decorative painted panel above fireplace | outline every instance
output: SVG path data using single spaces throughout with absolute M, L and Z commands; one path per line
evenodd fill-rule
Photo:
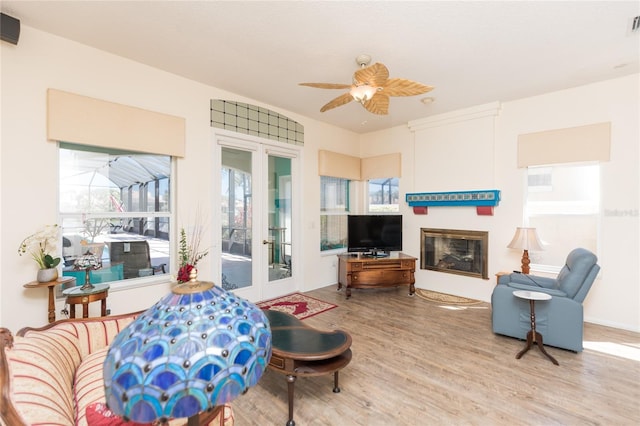
M 414 213 L 419 214 L 427 214 L 427 206 L 475 206 L 479 215 L 493 215 L 492 208 L 498 205 L 500 200 L 500 190 L 479 190 L 477 191 L 434 192 L 426 193 L 406 193 L 406 200 L 407 204 L 414 208 Z

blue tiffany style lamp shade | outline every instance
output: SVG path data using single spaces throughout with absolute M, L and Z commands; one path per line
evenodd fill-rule
M 266 368 L 271 356 L 271 331 L 267 318 L 257 306 L 209 282 L 199 282 L 193 272 L 190 282 L 175 285 L 171 292 L 119 333 L 110 346 L 104 365 L 105 394 L 109 409 L 123 418 L 137 422 L 167 421 L 172 418 L 193 417 L 201 413 L 233 400 L 258 382 Z

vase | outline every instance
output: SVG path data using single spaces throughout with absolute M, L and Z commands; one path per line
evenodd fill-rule
M 49 268 L 47 269 L 42 269 L 38 270 L 37 277 L 37 281 L 41 283 L 44 283 L 56 280 L 58 277 L 58 269 L 56 268 Z

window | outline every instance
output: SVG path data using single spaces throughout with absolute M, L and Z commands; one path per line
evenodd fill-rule
M 545 244 L 545 250 L 540 252 L 531 252 L 532 266 L 537 265 L 539 269 L 552 271 L 564 265 L 568 252 L 577 247 L 583 247 L 597 254 L 597 234 L 599 218 L 600 180 L 600 166 L 596 164 L 575 164 L 571 165 L 559 165 L 528 168 L 526 209 L 525 214 L 528 226 L 536 228 L 540 237 Z
M 61 143 L 59 151 L 59 186 L 60 222 L 63 233 L 63 275 L 74 276 L 77 284 L 84 283 L 84 271 L 74 271 L 74 263 L 81 256 L 90 253 L 101 259 L 101 268 L 91 273 L 91 283 L 124 280 L 169 273 L 171 263 L 170 250 L 171 198 L 170 194 L 171 156 L 125 152 Z
M 350 181 L 347 179 L 323 176 L 321 176 L 321 187 L 320 191 L 321 197 L 320 231 L 321 235 L 321 251 L 342 249 L 347 247 L 347 218 L 350 209 L 349 204 L 349 189 Z
M 368 180 L 368 209 L 369 213 L 384 213 L 399 212 L 399 192 L 398 188 L 399 178 L 385 178 L 383 179 L 374 179 Z
M 221 222 L 222 230 L 223 252 L 232 254 L 251 255 L 252 227 L 252 197 L 251 193 L 252 183 L 252 176 L 249 172 L 223 165 L 221 171 L 222 193 Z M 226 152 L 235 151 L 223 148 L 223 159 Z M 249 154 L 237 151 L 246 156 L 250 159 Z

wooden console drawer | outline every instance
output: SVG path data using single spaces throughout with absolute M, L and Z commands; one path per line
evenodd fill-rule
M 403 259 L 401 268 L 414 269 L 415 267 L 415 260 L 404 260 Z
M 352 275 L 352 283 L 354 286 L 358 284 L 363 285 L 376 285 L 381 286 L 399 284 L 408 284 L 411 277 L 410 271 L 404 270 L 375 270 L 371 271 L 364 271 Z
M 361 271 L 363 268 L 363 264 L 361 263 L 351 263 L 350 266 L 351 271 Z

